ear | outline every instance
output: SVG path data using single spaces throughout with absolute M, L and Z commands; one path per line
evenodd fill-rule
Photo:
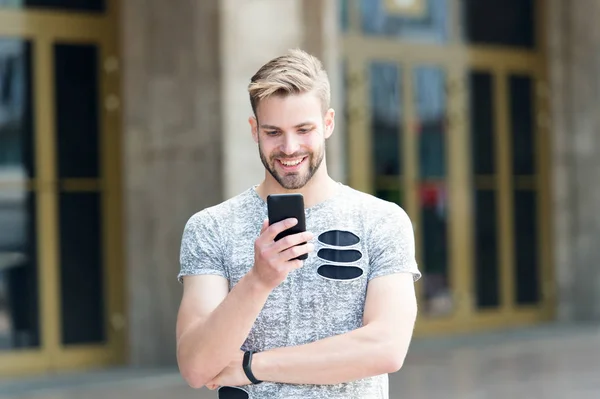
M 331 107 L 326 113 L 324 119 L 324 138 L 327 139 L 332 136 L 335 126 L 335 112 Z
M 251 127 L 251 133 L 253 138 L 256 143 L 258 143 L 258 123 L 256 118 L 254 117 L 256 116 L 250 116 L 248 121 Z

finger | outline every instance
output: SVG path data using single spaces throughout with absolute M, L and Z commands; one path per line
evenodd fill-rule
M 289 267 L 288 272 L 294 270 L 301 268 L 304 264 L 305 263 L 301 260 L 297 259 L 294 259 L 287 262 L 287 266 Z
M 296 225 L 298 222 L 296 218 L 288 218 L 276 223 L 271 225 L 265 230 L 264 234 L 264 238 L 269 241 L 274 240 L 277 235 L 282 232 Z
M 306 231 L 308 232 L 304 232 L 290 235 L 280 240 L 275 244 L 273 249 L 278 252 L 284 251 L 294 246 L 302 244 L 302 245 L 310 241 L 314 238 L 314 233 Z
M 310 243 L 307 243 L 303 245 L 297 245 L 287 249 L 279 254 L 280 258 L 285 261 L 289 261 L 298 257 L 299 256 L 310 253 L 314 250 L 314 244 Z M 302 262 L 299 259 L 298 262 Z M 295 260 L 292 262 L 297 262 Z

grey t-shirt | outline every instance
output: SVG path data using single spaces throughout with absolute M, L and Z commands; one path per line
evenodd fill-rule
M 241 349 L 263 351 L 274 348 L 301 345 L 354 330 L 362 326 L 367 284 L 374 278 L 400 272 L 413 273 L 414 282 L 421 277 L 415 260 L 413 228 L 407 214 L 397 205 L 339 184 L 339 190 L 333 197 L 306 210 L 306 230 L 313 232 L 315 249 L 304 262 L 304 266 L 292 272 L 270 295 Z M 221 204 L 205 209 L 193 215 L 186 224 L 181 245 L 179 282 L 186 275 L 220 275 L 227 279 L 231 288 L 252 268 L 254 260 L 254 242 L 259 235 L 263 221 L 268 217 L 266 202 L 258 195 L 253 187 Z M 333 385 L 299 385 L 264 382 L 262 384 L 240 387 L 248 393 L 250 399 L 354 399 L 385 399 L 389 398 L 387 374 L 352 382 Z

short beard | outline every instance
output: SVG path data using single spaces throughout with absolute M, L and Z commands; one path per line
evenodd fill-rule
M 320 151 L 315 159 L 313 152 L 305 155 L 308 165 L 308 170 L 306 174 L 301 174 L 282 176 L 278 174 L 275 168 L 275 162 L 277 162 L 276 158 L 280 157 L 281 154 L 274 154 L 271 158 L 269 163 L 264 154 L 259 139 L 258 144 L 259 153 L 261 161 L 266 169 L 277 182 L 286 190 L 297 190 L 303 188 L 312 178 L 321 165 L 324 158 L 325 150 L 325 146 L 322 146 Z

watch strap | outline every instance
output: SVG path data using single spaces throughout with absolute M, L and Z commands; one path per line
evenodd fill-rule
M 243 364 L 243 369 L 245 374 L 250 381 L 254 384 L 259 384 L 263 381 L 256 379 L 252 372 L 251 367 L 252 361 L 252 357 L 255 352 L 253 351 L 247 351 L 244 353 Z

